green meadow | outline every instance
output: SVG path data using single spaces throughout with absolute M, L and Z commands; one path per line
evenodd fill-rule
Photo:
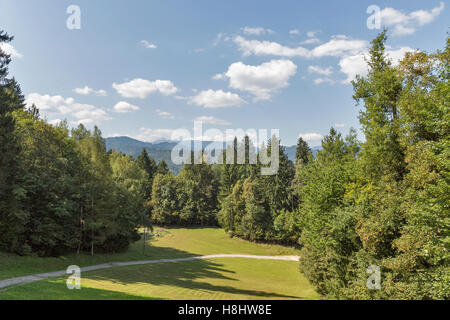
M 65 277 L 45 280 L 29 284 L 19 285 L 0 292 L 0 299 L 170 299 L 315 299 L 319 297 L 298 270 L 298 263 L 294 261 L 263 260 L 239 258 L 219 258 L 215 259 L 175 262 L 168 262 L 143 265 L 113 268 L 82 273 L 82 290 L 67 290 Z M 55 258 L 19 257 L 14 255 L 2 254 L 0 261 L 0 279 L 51 271 L 63 270 L 70 265 L 88 266 L 102 263 L 139 260 L 171 259 L 214 254 L 244 254 L 273 256 L 280 255 L 299 255 L 299 249 L 277 245 L 255 243 L 236 238 L 231 238 L 220 228 L 156 228 L 147 241 L 144 254 L 142 240 L 133 245 L 126 253 L 110 255 L 77 255 Z

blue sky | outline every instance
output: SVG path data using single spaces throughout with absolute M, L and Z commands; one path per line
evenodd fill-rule
M 68 120 L 70 125 L 85 124 L 90 127 L 97 123 L 105 136 L 124 135 L 147 141 L 169 139 L 174 129 L 183 128 L 193 130 L 194 119 L 203 120 L 205 128 L 279 129 L 283 145 L 293 145 L 300 134 L 313 145 L 318 145 L 331 126 L 336 126 L 345 134 L 351 126 L 359 128 L 357 107 L 352 99 L 352 88 L 348 80 L 365 70 L 364 59 L 369 41 L 381 30 L 367 28 L 368 6 L 375 4 L 381 8 L 381 23 L 389 28 L 389 54 L 395 63 L 405 52 L 415 49 L 434 51 L 443 47 L 448 32 L 449 10 L 446 1 L 349 1 L 272 1 L 258 0 L 196 1 L 43 0 L 37 1 L 15 0 L 0 0 L 0 28 L 15 36 L 15 41 L 3 49 L 13 55 L 11 74 L 18 80 L 29 103 L 36 103 L 47 121 Z M 70 15 L 66 11 L 70 5 L 77 5 L 81 11 L 81 30 L 69 30 L 65 23 Z

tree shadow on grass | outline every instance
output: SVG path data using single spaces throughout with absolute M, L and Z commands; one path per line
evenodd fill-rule
M 301 299 L 301 297 L 281 294 L 278 293 L 254 290 L 240 289 L 233 286 L 215 285 L 206 282 L 202 282 L 201 279 L 213 279 L 229 281 L 240 281 L 231 276 L 236 272 L 225 269 L 223 264 L 207 260 L 192 260 L 194 261 L 172 262 L 167 262 L 114 268 L 92 272 L 83 276 L 86 278 L 99 281 L 109 281 L 113 283 L 128 286 L 144 286 L 148 284 L 156 286 L 173 286 L 202 292 L 215 293 L 223 293 L 267 298 L 292 299 Z M 170 257 L 188 257 L 192 255 L 187 252 L 171 248 L 160 248 L 160 255 Z M 152 291 L 151 295 L 159 295 Z

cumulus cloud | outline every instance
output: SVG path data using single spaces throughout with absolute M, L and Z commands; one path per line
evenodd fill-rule
M 320 33 L 317 31 L 310 31 L 306 33 L 308 34 L 307 35 L 308 39 L 305 40 L 300 43 L 300 44 L 304 45 L 308 45 L 313 44 L 320 43 L 320 41 L 316 36 L 317 33 Z
M 163 118 L 168 119 L 174 120 L 175 118 L 175 116 L 168 112 L 160 110 L 161 109 L 157 109 L 156 111 L 159 116 Z
M 96 107 L 92 105 L 78 103 L 72 98 L 65 98 L 58 95 L 54 96 L 46 95 L 42 95 L 38 93 L 32 93 L 27 96 L 26 102 L 27 106 L 36 105 L 44 116 L 55 117 L 63 118 L 61 117 L 67 117 L 75 119 L 77 123 L 83 123 L 87 124 L 94 123 L 99 123 L 105 120 L 110 120 L 110 118 L 105 110 Z
M 425 10 L 419 10 L 411 12 L 408 14 L 390 7 L 387 7 L 380 11 L 381 19 L 381 24 L 387 27 L 391 27 L 393 31 L 392 34 L 396 36 L 407 35 L 415 33 L 418 27 L 420 27 L 430 23 L 443 11 L 445 6 L 444 2 L 440 2 L 439 6 L 434 8 L 429 11 Z
M 228 121 L 220 119 L 210 116 L 202 116 L 194 119 L 194 121 L 198 121 L 204 123 L 204 124 L 221 125 L 230 125 L 232 124 Z
M 9 55 L 13 58 L 21 58 L 24 56 L 19 52 L 9 43 L 0 43 L 0 50 Z
M 311 54 L 314 57 L 337 56 L 336 57 L 342 56 L 348 54 L 354 54 L 360 52 L 368 47 L 369 43 L 364 40 L 354 40 L 342 35 L 340 36 L 335 36 L 329 41 L 312 49 Z
M 141 128 L 139 134 L 133 137 L 138 140 L 146 142 L 152 142 L 152 143 L 163 140 L 176 141 L 189 141 L 186 146 L 190 146 L 190 140 L 205 141 L 228 141 L 226 134 L 217 129 L 213 129 L 205 130 L 202 136 L 195 136 L 186 129 L 161 129 Z M 235 137 L 229 137 L 231 140 Z
M 157 45 L 146 40 L 142 40 L 141 39 L 140 44 L 143 46 L 148 49 L 156 49 L 157 47 Z
M 334 37 L 329 41 L 310 50 L 300 46 L 294 48 L 290 47 L 284 46 L 276 42 L 253 40 L 248 40 L 241 36 L 236 36 L 233 40 L 238 46 L 240 51 L 242 52 L 244 56 L 255 55 L 270 55 L 286 57 L 294 57 L 317 58 L 328 56 L 342 56 L 348 54 L 354 54 L 368 47 L 368 42 L 364 40 L 356 40 L 341 36 Z
M 294 48 L 287 47 L 275 42 L 254 40 L 248 40 L 241 36 L 236 36 L 233 40 L 239 47 L 239 51 L 243 52 L 244 56 L 248 56 L 252 54 L 257 55 L 268 55 L 281 56 L 288 57 L 301 56 L 305 57 L 309 55 L 309 50 L 302 47 Z
M 113 83 L 112 87 L 122 96 L 126 98 L 137 98 L 144 99 L 151 94 L 155 92 L 159 92 L 164 95 L 170 95 L 175 94 L 178 90 L 171 81 L 165 80 L 161 80 L 151 81 L 139 78 L 120 84 Z
M 281 60 L 272 60 L 257 66 L 247 65 L 241 62 L 231 64 L 227 72 L 220 76 L 215 76 L 218 78 L 229 78 L 229 87 L 235 89 L 248 92 L 255 96 L 255 101 L 262 100 L 267 100 L 271 98 L 273 94 L 279 90 L 288 86 L 290 78 L 295 75 L 297 71 L 297 67 L 292 61 L 283 59 Z
M 154 142 L 160 140 L 172 140 L 172 137 L 176 130 L 170 129 L 156 129 L 146 128 L 142 128 L 141 127 L 140 132 L 137 136 L 133 137 L 134 138 L 140 141 L 149 142 Z
M 305 134 L 300 134 L 299 137 L 300 137 L 307 142 L 314 144 L 320 143 L 323 138 L 323 137 L 321 134 L 317 133 L 303 133 Z
M 291 35 L 299 35 L 300 34 L 300 30 L 296 29 L 292 29 L 294 30 L 290 30 L 289 33 Z
M 199 92 L 196 96 L 189 98 L 189 104 L 194 104 L 198 106 L 202 106 L 206 108 L 213 108 L 228 107 L 239 106 L 247 102 L 244 100 L 237 94 L 229 92 L 225 92 L 222 90 L 214 90 L 210 89 Z
M 323 68 L 319 66 L 309 66 L 308 68 L 308 72 L 310 73 L 314 73 L 323 75 L 328 76 L 332 74 L 333 73 L 333 69 L 331 66 L 327 68 Z
M 348 83 L 355 79 L 356 75 L 365 76 L 368 72 L 368 66 L 366 61 L 369 59 L 368 51 L 358 54 L 345 57 L 340 60 L 339 64 L 341 72 L 347 75 L 347 78 L 344 82 Z M 386 50 L 386 54 L 393 64 L 393 65 L 397 65 L 407 52 L 413 52 L 414 50 L 409 47 L 402 47 L 396 50 L 390 49 Z
M 140 107 L 130 104 L 124 101 L 120 101 L 113 107 L 114 112 L 119 113 L 129 113 L 133 111 L 137 111 L 140 110 Z
M 318 78 L 314 80 L 314 83 L 317 85 L 325 83 L 332 84 L 333 84 L 336 82 L 330 78 L 325 77 L 323 78 Z
M 245 26 L 247 27 L 242 28 L 242 32 L 247 35 L 257 35 L 272 34 L 276 33 L 273 30 L 264 28 L 262 27 L 251 27 Z
M 81 95 L 88 95 L 93 94 L 99 96 L 107 96 L 107 94 L 105 90 L 95 90 L 87 86 L 86 86 L 82 88 L 75 88 L 73 91 L 78 94 Z
M 314 44 L 319 43 L 320 43 L 320 40 L 317 38 L 310 38 L 308 39 L 303 41 L 299 44 L 306 45 Z

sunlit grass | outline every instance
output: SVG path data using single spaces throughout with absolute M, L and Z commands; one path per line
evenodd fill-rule
M 150 299 L 230 299 L 316 299 L 318 296 L 298 269 L 298 263 L 294 261 L 262 260 L 235 258 L 220 258 L 216 259 L 159 263 L 155 264 L 112 268 L 82 273 L 82 290 L 68 290 L 65 283 L 65 278 L 43 280 L 38 282 L 14 287 L 0 293 L 0 299 Z M 252 243 L 240 239 L 230 238 L 223 230 L 215 228 L 155 228 L 155 233 L 148 241 L 148 246 L 143 254 L 142 241 L 132 246 L 128 252 L 122 254 L 90 256 L 86 255 L 56 258 L 18 257 L 6 254 L 7 260 L 0 259 L 0 273 L 4 279 L 8 274 L 21 275 L 49 271 L 62 270 L 72 264 L 83 266 L 115 261 L 149 260 L 165 258 L 175 258 L 214 254 L 289 255 L 298 255 L 298 249 L 283 246 Z M 4 270 L 5 266 L 10 268 L 20 265 L 19 270 Z

